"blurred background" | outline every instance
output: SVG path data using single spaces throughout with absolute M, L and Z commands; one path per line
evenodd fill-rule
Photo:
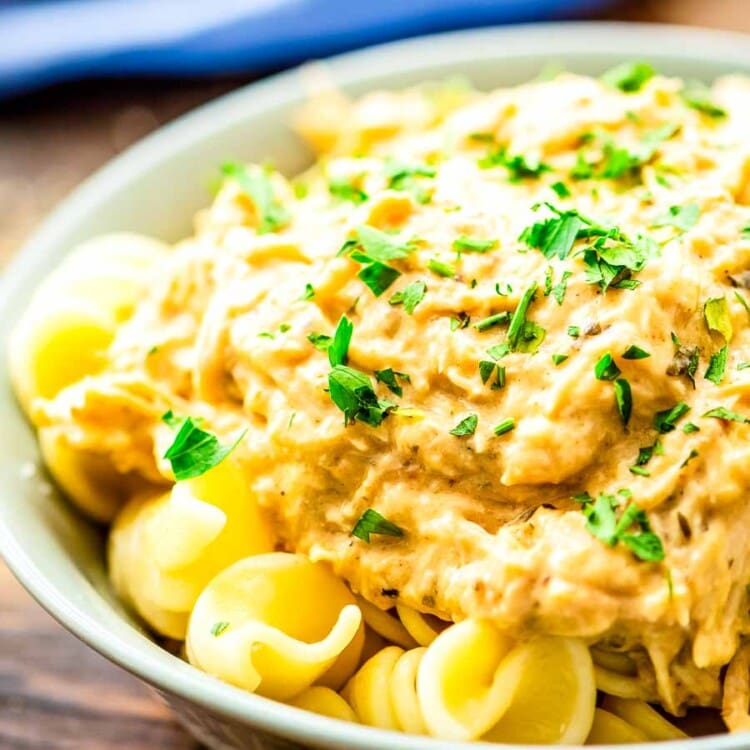
M 71 0 L 0 0 L 0 270 L 42 218 L 79 182 L 113 156 L 154 129 L 195 106 L 267 74 L 299 62 L 374 43 L 436 31 L 490 24 L 565 19 L 623 20 L 678 23 L 750 32 L 750 0 L 375 0 Z M 197 747 L 152 695 L 136 681 L 75 641 L 30 600 L 0 563 L 0 750 L 180 750 Z

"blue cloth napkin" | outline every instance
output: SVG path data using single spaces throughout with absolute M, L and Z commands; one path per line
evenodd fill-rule
M 63 0 L 40 2 L 0 0 L 0 96 L 7 96 L 55 82 L 91 76 L 223 74 L 263 70 L 395 38 L 454 28 L 579 15 L 606 4 L 607 0 Z

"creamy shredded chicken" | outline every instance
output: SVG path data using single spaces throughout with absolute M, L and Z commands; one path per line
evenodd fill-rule
M 398 602 L 448 620 L 486 618 L 517 637 L 537 633 L 580 637 L 604 651 L 625 652 L 634 660 L 645 695 L 672 710 L 721 704 L 721 673 L 748 631 L 750 435 L 750 368 L 750 230 L 750 81 L 740 78 L 721 79 L 705 97 L 713 106 L 689 107 L 678 79 L 655 77 L 631 94 L 592 78 L 567 75 L 485 94 L 466 91 L 374 93 L 353 104 L 333 94 L 300 114 L 299 131 L 320 151 L 321 161 L 293 183 L 255 166 L 232 168 L 213 205 L 197 217 L 195 235 L 179 244 L 155 273 L 150 290 L 118 332 L 101 371 L 34 405 L 36 421 L 77 448 L 107 458 L 120 472 L 159 484 L 172 475 L 163 455 L 174 434 L 159 418 L 166 411 L 200 418 L 225 441 L 247 428 L 235 452 L 282 548 L 325 561 L 359 594 L 384 609 Z M 343 315 L 354 325 L 345 366 L 367 378 L 374 393 L 376 418 L 345 414 L 329 393 L 331 364 L 318 335 L 332 336 Z M 639 530 L 662 544 L 663 554 L 639 555 L 620 536 L 608 538 L 593 501 L 602 493 L 618 499 L 617 516 L 631 503 L 646 514 Z M 377 262 L 362 236 L 401 249 L 401 256 L 383 261 L 395 278 L 377 297 L 359 275 Z M 373 534 L 368 544 L 351 533 L 368 508 L 403 530 L 403 537 Z M 574 226 L 572 241 L 544 247 L 563 220 Z M 450 431 L 475 414 L 474 433 L 455 436 Z M 390 368 L 398 396 L 373 374 Z M 392 296 L 414 286 L 415 305 Z M 535 240 L 532 228 L 547 221 L 547 237 Z M 690 411 L 665 415 L 683 402 Z M 516 314 L 526 292 L 526 314 Z

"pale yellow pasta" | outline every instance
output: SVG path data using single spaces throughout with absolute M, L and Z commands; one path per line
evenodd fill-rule
M 497 676 L 498 668 L 513 646 L 513 641 L 485 621 L 466 620 L 447 629 L 431 644 L 422 660 L 417 679 L 418 696 L 429 734 L 446 739 L 469 740 L 479 738 L 494 725 L 508 708 L 513 696 L 514 684 L 508 684 L 504 675 Z
M 424 614 L 404 605 L 396 605 L 397 613 L 402 624 L 406 630 L 420 646 L 428 646 L 449 624 L 429 615 Z
M 178 639 L 185 637 L 188 616 L 202 590 L 215 575 L 234 562 L 247 556 L 271 551 L 274 545 L 270 529 L 249 489 L 239 464 L 231 456 L 200 477 L 177 483 L 168 493 L 141 495 L 130 501 L 117 517 L 111 531 L 109 545 L 109 567 L 115 588 L 157 632 Z
M 594 669 L 597 688 L 603 692 L 623 698 L 643 700 L 648 700 L 652 698 L 652 693 L 644 683 L 634 674 L 624 674 L 595 664 Z
M 623 699 L 612 696 L 606 696 L 601 707 L 624 720 L 644 733 L 648 739 L 657 741 L 679 739 L 687 737 L 685 733 L 676 727 L 644 701 Z
M 648 737 L 644 732 L 631 725 L 623 719 L 601 708 L 596 708 L 591 730 L 585 744 L 592 745 L 627 744 L 647 741 Z
M 635 663 L 627 654 L 618 652 L 608 651 L 602 648 L 592 647 L 590 650 L 594 664 L 607 670 L 613 672 L 623 675 L 633 675 L 637 674 L 637 668 Z
M 341 720 L 356 723 L 358 720 L 353 710 L 343 697 L 329 687 L 315 685 L 306 689 L 288 701 L 290 705 L 322 715 Z
M 413 637 L 399 620 L 388 612 L 382 610 L 362 597 L 357 597 L 357 602 L 362 612 L 363 618 L 368 627 L 388 641 L 405 649 L 413 648 L 419 645 Z
M 545 637 L 516 645 L 487 622 L 467 620 L 447 629 L 428 647 L 419 669 L 417 683 L 422 714 L 430 734 L 447 739 L 480 739 L 497 742 L 527 744 L 575 744 L 585 741 L 592 725 L 596 694 L 591 658 L 587 648 L 579 640 Z
M 106 361 L 105 353 L 114 336 L 117 326 L 127 318 L 152 278 L 153 267 L 167 256 L 167 246 L 157 240 L 139 235 L 122 233 L 98 237 L 76 248 L 37 290 L 23 316 L 13 331 L 8 343 L 9 365 L 12 382 L 21 405 L 32 416 L 31 403 L 37 397 L 51 399 L 67 386 L 101 369 Z
M 337 688 L 350 676 L 358 663 L 364 637 L 361 613 L 347 587 L 324 564 L 311 562 L 304 556 L 278 552 L 250 557 L 233 564 L 213 579 L 200 596 L 190 618 L 187 637 L 187 652 L 190 662 L 199 668 L 233 685 L 277 700 L 288 700 L 315 683 Z
M 387 646 L 367 660 L 348 683 L 343 692 L 344 697 L 348 700 L 360 722 L 372 726 L 415 734 L 426 734 L 426 729 L 416 692 L 416 677 L 419 665 L 426 649 L 420 647 L 405 651 L 397 646 Z

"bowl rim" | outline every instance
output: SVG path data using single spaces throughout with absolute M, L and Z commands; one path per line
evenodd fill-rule
M 540 60 L 582 54 L 626 59 L 672 57 L 691 62 L 718 63 L 750 71 L 750 35 L 674 25 L 618 22 L 553 22 L 447 32 L 378 45 L 324 60 L 328 71 L 339 86 L 364 85 L 384 74 L 418 72 L 441 54 L 454 65 L 473 60 L 492 43 L 494 63 L 522 56 L 538 56 Z M 458 750 L 467 744 L 392 732 L 330 719 L 240 690 L 187 665 L 177 658 L 164 665 L 149 657 L 148 648 L 137 649 L 109 631 L 51 583 L 38 571 L 32 551 L 21 547 L 13 530 L 13 520 L 0 503 L 0 552 L 11 571 L 29 593 L 59 623 L 87 645 L 152 686 L 235 721 L 302 744 L 311 741 L 332 748 L 367 750 Z M 298 101 L 302 95 L 299 68 L 293 68 L 214 99 L 160 128 L 104 165 L 72 192 L 18 250 L 0 278 L 0 322 L 13 315 L 9 301 L 22 286 L 41 278 L 47 258 L 55 253 L 55 237 L 87 219 L 88 204 L 102 192 L 113 192 L 168 157 L 187 152 L 192 144 L 210 136 L 219 121 L 241 122 L 274 107 Z M 726 734 L 675 741 L 688 750 L 742 750 L 750 745 L 741 735 Z M 658 750 L 664 743 L 649 742 L 630 746 L 638 750 Z M 475 742 L 471 745 L 481 750 L 500 747 L 496 744 Z M 4 354 L 0 354 L 0 369 L 5 369 Z M 8 334 L 2 321 L 0 335 Z

